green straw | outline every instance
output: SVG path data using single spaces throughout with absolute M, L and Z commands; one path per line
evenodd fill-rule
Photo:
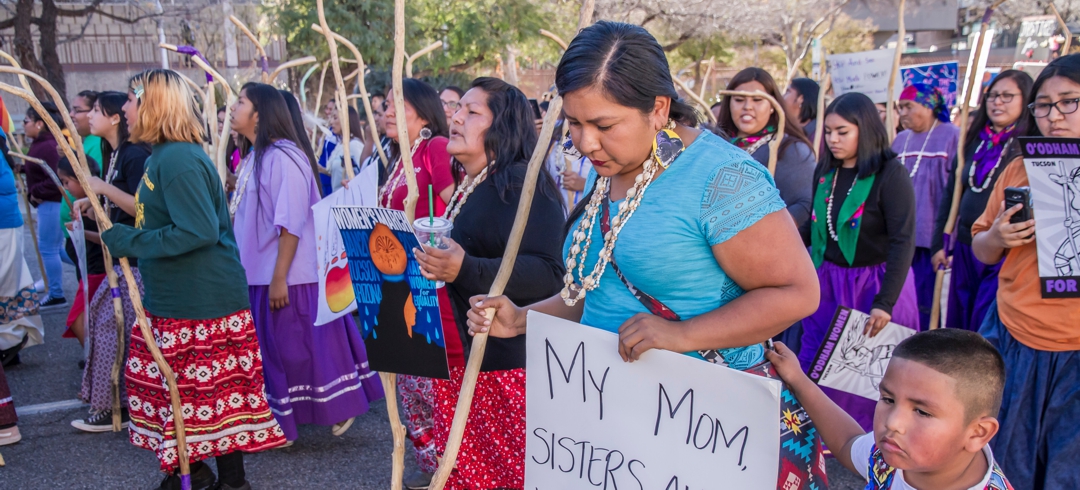
M 433 187 L 433 185 L 429 184 L 428 187 L 429 209 L 429 226 L 433 227 L 434 221 L 433 222 L 434 214 Z M 434 247 L 436 245 L 434 233 L 429 233 L 429 239 L 430 245 Z

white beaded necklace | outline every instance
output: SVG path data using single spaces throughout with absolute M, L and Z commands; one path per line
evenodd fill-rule
M 918 154 L 915 164 L 910 173 L 910 177 L 914 178 L 919 169 L 926 146 L 934 130 L 938 124 L 936 118 L 933 122 L 932 126 L 928 132 L 926 137 Z M 905 141 L 903 149 L 903 157 L 906 161 L 907 155 L 908 144 L 915 133 L 914 130 Z
M 488 172 L 488 167 L 485 167 L 475 178 L 467 179 L 460 184 L 451 197 L 449 205 L 444 212 L 443 217 L 453 223 L 463 207 L 468 198 L 479 184 L 485 180 Z
M 835 189 L 839 178 L 839 168 L 834 174 L 826 211 L 826 217 L 827 229 L 832 240 L 839 243 L 839 240 L 832 217 L 833 215 L 832 211 L 833 207 Z M 857 175 L 847 193 L 845 198 L 850 197 L 850 195 L 853 190 L 858 179 Z
M 230 217 L 234 217 L 243 198 L 249 180 L 253 173 L 254 161 L 254 151 L 251 156 L 240 163 L 238 171 L 238 180 L 239 184 L 235 190 L 229 205 L 229 209 Z
M 975 181 L 977 162 L 972 162 L 971 167 L 968 173 L 968 182 L 971 191 L 975 193 L 981 193 L 988 188 L 993 180 L 993 176 L 1000 164 L 1007 148 L 1008 143 L 1005 143 L 1005 145 L 998 157 L 996 162 L 987 175 L 981 186 L 976 186 Z M 981 141 L 975 152 L 978 153 L 983 147 L 985 143 L 985 140 Z
M 407 179 L 401 157 L 399 156 L 395 162 L 394 169 L 384 186 L 379 191 L 379 200 L 383 208 L 390 208 L 393 200 L 393 194 L 396 189 L 405 183 Z M 421 141 L 426 140 L 421 136 L 414 141 L 410 150 L 410 155 L 414 156 Z
M 573 306 L 585 297 L 586 293 L 598 287 L 606 266 L 610 262 L 618 235 L 640 204 L 648 187 L 653 181 L 659 168 L 654 156 L 650 156 L 644 163 L 642 172 L 635 177 L 634 186 L 627 190 L 626 198 L 620 204 L 617 212 L 610 222 L 611 229 L 604 235 L 604 245 L 590 274 L 586 276 L 584 272 L 585 264 L 592 241 L 591 237 L 603 200 L 610 198 L 610 177 L 601 177 L 597 179 L 594 192 L 573 235 L 573 240 L 565 263 L 567 270 L 564 280 L 564 287 L 560 294 L 567 306 Z M 580 287 L 574 277 L 575 266 L 580 280 Z

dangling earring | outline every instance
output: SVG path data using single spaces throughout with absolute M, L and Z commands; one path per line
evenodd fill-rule
M 665 169 L 681 154 L 685 147 L 681 139 L 674 130 L 675 124 L 674 120 L 669 119 L 668 123 L 660 130 L 656 133 L 653 144 L 653 159 Z
M 422 139 L 427 140 L 432 138 L 433 134 L 431 130 L 427 127 L 425 126 L 420 130 L 419 135 Z

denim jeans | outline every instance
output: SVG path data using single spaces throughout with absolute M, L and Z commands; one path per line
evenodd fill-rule
M 38 217 L 37 230 L 40 251 L 48 280 L 48 297 L 53 298 L 64 298 L 62 261 L 64 238 L 59 217 L 60 203 L 48 201 L 38 205 L 37 210 Z

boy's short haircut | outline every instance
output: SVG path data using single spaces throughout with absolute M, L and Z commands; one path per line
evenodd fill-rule
M 70 162 L 66 156 L 61 156 L 57 165 L 57 173 L 60 175 L 65 175 L 75 177 L 75 173 Z M 86 156 L 87 161 L 91 175 L 95 177 L 100 177 L 100 168 L 96 160 L 89 156 Z
M 981 416 L 997 417 L 1002 401 L 1005 376 L 1005 369 L 1002 357 L 993 345 L 977 333 L 961 329 L 941 328 L 919 333 L 901 342 L 893 352 L 893 357 L 917 362 L 956 380 L 958 397 L 965 406 L 965 417 L 969 421 Z

